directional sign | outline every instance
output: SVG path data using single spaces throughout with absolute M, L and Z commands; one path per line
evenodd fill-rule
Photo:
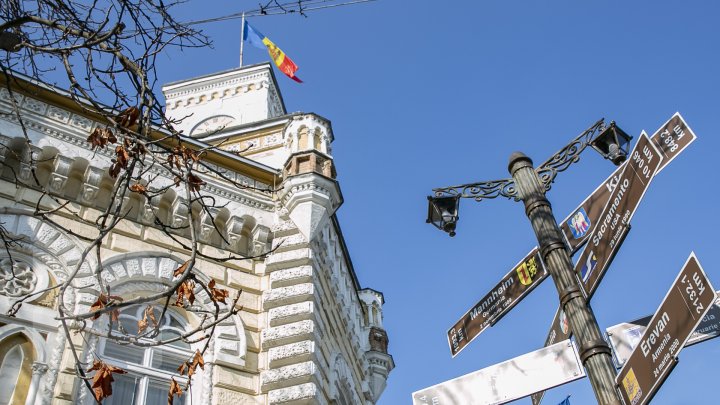
M 489 405 L 506 403 L 529 395 L 535 392 L 548 389 L 584 377 L 585 373 L 573 341 L 567 340 L 556 344 L 474 372 L 413 393 L 413 405 Z
M 691 334 L 695 330 L 717 299 L 716 293 L 694 254 L 692 252 L 660 306 L 650 321 L 637 346 L 615 379 L 625 403 L 629 405 L 645 404 L 649 402 L 672 370 L 677 360 L 677 356 Z
M 662 160 L 661 153 L 652 141 L 643 133 L 630 154 L 618 181 L 617 185 L 612 192 L 609 200 L 602 212 L 585 249 L 579 258 L 575 268 L 576 272 L 581 279 L 583 287 L 588 298 L 593 294 L 608 268 L 629 228 L 630 222 L 639 203 L 649 186 Z
M 547 277 L 548 273 L 540 258 L 538 249 L 534 248 L 531 252 L 510 271 L 498 284 L 460 319 L 447 333 L 452 356 L 456 355 L 471 341 L 487 328 L 495 324 L 521 300 Z
M 621 368 L 625 363 L 639 342 L 652 316 L 648 316 L 631 322 L 626 322 L 615 325 L 606 329 L 610 345 L 613 351 L 616 362 L 616 367 Z M 688 347 L 701 342 L 720 336 L 720 298 L 718 298 L 707 313 L 702 319 L 699 325 L 693 332 L 688 339 L 684 347 Z M 720 294 L 717 290 L 715 294 Z
M 573 253 L 577 252 L 588 239 L 590 234 L 601 217 L 601 212 L 610 199 L 610 194 L 619 183 L 619 178 L 627 162 L 622 165 L 591 194 L 563 221 L 559 225 L 566 238 L 569 247 Z M 650 140 L 659 148 L 663 159 L 657 172 L 660 171 L 684 150 L 691 143 L 696 139 L 695 134 L 685 122 L 679 113 L 676 113 L 654 133 Z
M 565 236 L 567 244 L 572 254 L 576 253 L 588 240 L 601 216 L 602 211 L 610 200 L 610 195 L 619 183 L 620 176 L 628 162 L 626 161 L 588 197 L 563 221 L 558 225 Z M 673 160 L 695 140 L 696 136 L 679 113 L 676 113 L 654 133 L 650 140 L 659 148 L 663 158 L 657 170 L 657 174 Z M 560 334 L 561 328 L 559 321 L 562 309 L 558 309 L 546 339 L 546 344 L 564 338 L 569 338 L 572 333 Z M 540 405 L 545 392 L 541 392 L 532 396 L 532 405 Z M 591 260 L 589 264 L 592 265 L 592 256 L 586 257 L 584 262 L 588 263 L 588 258 Z M 627 234 L 627 229 L 624 235 L 620 237 L 621 241 Z M 609 257 L 608 265 L 612 261 L 613 257 Z M 594 283 L 596 288 L 598 283 Z

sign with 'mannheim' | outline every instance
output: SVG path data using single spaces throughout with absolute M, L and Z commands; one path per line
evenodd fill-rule
M 516 304 L 545 279 L 548 275 L 547 271 L 541 260 L 538 249 L 536 247 L 507 274 L 503 277 L 499 283 L 474 306 L 462 316 L 460 320 L 448 330 L 447 334 L 452 356 L 456 355 L 471 341 L 486 329 L 498 321 L 513 308 Z

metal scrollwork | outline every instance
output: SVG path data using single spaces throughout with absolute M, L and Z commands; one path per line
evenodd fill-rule
M 502 196 L 508 198 L 512 198 L 518 201 L 519 199 L 513 178 L 496 180 L 442 188 L 432 189 L 436 197 L 450 197 L 459 196 L 463 198 L 471 198 L 481 202 L 484 199 L 490 199 Z
M 580 155 L 593 139 L 605 129 L 604 119 L 600 119 L 588 129 L 582 133 L 545 162 L 536 168 L 539 178 L 545 187 L 546 191 L 550 189 L 551 185 L 558 173 L 564 171 L 571 165 L 579 161 Z
M 9 258 L 0 259 L 0 294 L 12 297 L 19 297 L 25 295 L 34 291 L 37 283 L 37 277 L 34 273 L 30 265 L 24 262 L 15 260 L 14 262 Z
M 579 161 L 580 155 L 593 139 L 605 129 L 604 119 L 601 119 L 574 139 L 549 159 L 535 169 L 539 179 L 544 186 L 546 191 L 550 189 L 551 185 L 558 173 L 564 171 L 571 165 Z M 489 181 L 433 189 L 435 197 L 453 197 L 470 198 L 480 201 L 501 196 L 520 201 L 513 178 Z

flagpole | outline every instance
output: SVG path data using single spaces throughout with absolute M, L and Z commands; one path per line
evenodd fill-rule
M 245 13 L 243 10 L 241 22 L 242 20 L 241 27 L 241 34 L 240 49 L 239 66 L 242 67 L 243 63 L 243 51 L 244 45 L 245 17 Z

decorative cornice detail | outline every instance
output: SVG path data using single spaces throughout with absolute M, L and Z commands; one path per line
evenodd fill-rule
M 111 148 L 91 150 L 86 138 L 92 129 L 102 124 L 66 110 L 23 95 L 15 94 L 15 98 L 22 108 L 30 112 L 22 117 L 24 126 L 57 140 L 58 144 L 49 142 L 51 146 L 59 147 L 63 144 L 69 144 L 75 146 L 80 157 L 90 161 L 97 161 L 98 156 L 103 158 L 103 164 L 109 166 L 114 154 Z M 265 200 L 252 196 L 246 191 L 242 190 L 234 191 L 223 185 L 213 176 L 201 176 L 208 183 L 202 187 L 207 192 L 251 207 L 270 212 L 275 209 L 275 205 L 267 201 L 270 197 L 265 193 Z M 206 163 L 211 169 L 222 172 L 237 183 L 250 187 L 270 190 L 271 186 L 235 172 L 229 171 L 214 164 Z M 19 124 L 17 115 L 13 113 L 13 107 L 9 103 L 10 97 L 6 88 L 0 88 L 0 119 Z M 173 178 L 165 169 L 159 167 L 152 167 L 149 172 L 161 176 L 167 184 L 172 184 Z M 0 144 L 6 144 L 10 137 L 0 133 Z M 97 168 L 102 171 L 106 169 Z
M 208 81 L 195 84 L 188 84 L 187 86 L 179 87 L 179 91 L 170 89 L 163 92 L 167 101 L 174 100 L 181 97 L 191 95 L 196 96 L 202 93 L 206 94 L 212 91 L 224 88 L 235 87 L 242 85 L 248 86 L 253 84 L 258 85 L 261 89 L 269 84 L 270 72 L 267 70 L 240 76 L 236 75 L 229 78 L 209 80 Z M 192 82 L 192 79 L 187 81 Z

